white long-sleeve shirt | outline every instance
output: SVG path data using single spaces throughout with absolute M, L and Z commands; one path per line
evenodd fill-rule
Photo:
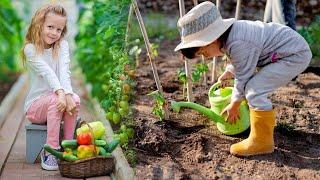
M 24 111 L 26 113 L 31 104 L 40 97 L 47 94 L 54 92 L 62 88 L 66 94 L 71 94 L 73 93 L 70 76 L 71 78 L 70 65 L 69 50 L 68 41 L 62 40 L 60 45 L 59 54 L 57 59 L 53 59 L 52 52 L 52 48 L 43 50 L 45 51 L 41 54 L 36 54 L 36 50 L 34 44 L 27 44 L 24 49 L 24 53 L 26 57 L 26 63 L 29 73 L 29 79 L 30 85 L 28 94 L 25 100 Z

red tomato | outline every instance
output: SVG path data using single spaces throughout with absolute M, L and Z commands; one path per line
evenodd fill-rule
M 80 145 L 90 145 L 92 141 L 92 136 L 90 132 L 85 132 L 87 133 L 82 133 L 77 136 L 77 143 Z

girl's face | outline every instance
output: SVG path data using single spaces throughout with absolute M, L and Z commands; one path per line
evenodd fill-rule
M 200 48 L 196 53 L 197 56 L 203 55 L 206 58 L 213 58 L 215 56 L 222 56 L 223 54 L 223 53 L 220 49 L 220 41 L 217 40 L 215 41 L 210 44 L 206 46 L 200 47 Z
M 66 23 L 66 17 L 61 16 L 51 12 L 46 15 L 44 24 L 43 25 L 42 37 L 45 44 L 45 48 L 50 48 L 53 43 L 60 39 L 62 32 L 65 27 Z

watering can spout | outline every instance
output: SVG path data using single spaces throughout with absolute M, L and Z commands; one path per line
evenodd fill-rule
M 217 123 L 218 122 L 225 123 L 224 119 L 219 115 L 214 112 L 210 109 L 201 105 L 191 102 L 178 102 L 172 101 L 171 104 L 172 109 L 177 112 L 179 112 L 181 107 L 190 108 L 197 111 L 202 114 L 209 118 L 215 122 Z

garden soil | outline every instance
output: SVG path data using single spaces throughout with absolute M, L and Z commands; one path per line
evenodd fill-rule
M 169 118 L 161 121 L 151 113 L 154 100 L 146 95 L 156 89 L 150 64 L 148 59 L 142 58 L 137 68 L 136 79 L 136 97 L 134 102 L 135 138 L 131 143 L 137 153 L 138 160 L 135 167 L 137 179 L 320 179 L 320 76 L 310 72 L 299 75 L 298 78 L 270 95 L 277 112 L 277 126 L 275 132 L 275 151 L 271 154 L 243 158 L 234 156 L 229 153 L 230 145 L 244 139 L 248 136 L 249 130 L 237 136 L 227 136 L 220 133 L 212 121 L 193 110 L 185 109 L 178 114 L 170 110 Z M 177 80 L 176 71 L 184 67 L 184 63 L 173 50 L 178 41 L 168 42 L 160 43 L 159 55 L 155 60 L 166 100 L 183 101 L 182 92 L 182 84 Z M 205 86 L 202 82 L 194 85 L 193 94 L 195 102 L 209 107 L 207 92 L 212 83 L 209 81 L 210 77 L 208 73 L 208 82 Z M 198 60 L 191 60 L 193 65 Z M 144 55 L 140 57 L 148 57 Z

